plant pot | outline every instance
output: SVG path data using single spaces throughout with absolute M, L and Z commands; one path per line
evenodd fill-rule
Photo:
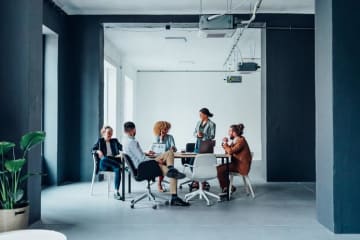
M 3 232 L 15 230 L 26 228 L 28 226 L 29 212 L 29 207 L 27 204 L 27 206 L 19 208 L 13 209 L 0 209 L 0 232 Z

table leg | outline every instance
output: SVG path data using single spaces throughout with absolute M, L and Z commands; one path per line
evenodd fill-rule
M 229 167 L 229 157 L 227 157 L 226 160 L 226 171 L 228 183 L 227 186 L 227 198 L 228 202 L 230 199 L 230 186 L 231 188 L 230 184 L 230 180 L 229 177 L 230 179 L 230 175 L 229 172 L 230 174 Z
M 120 200 L 125 201 L 125 164 L 123 160 L 122 161 L 122 177 L 121 175 L 122 179 L 121 181 L 122 183 L 122 199 Z
M 132 173 L 128 172 L 128 193 L 131 193 L 131 174 Z

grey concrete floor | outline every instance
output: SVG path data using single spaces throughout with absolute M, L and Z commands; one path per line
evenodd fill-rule
M 258 179 L 253 180 L 256 196 L 255 200 L 246 195 L 238 177 L 234 183 L 239 186 L 230 202 L 216 202 L 211 206 L 207 206 L 203 200 L 195 200 L 190 207 L 186 208 L 161 205 L 159 209 L 153 210 L 147 201 L 142 202 L 134 209 L 130 209 L 130 202 L 133 198 L 144 190 L 144 183 L 133 183 L 133 193 L 128 195 L 125 202 L 115 200 L 106 196 L 106 183 L 100 182 L 95 185 L 95 196 L 89 196 L 90 183 L 79 183 L 45 189 L 42 195 L 42 221 L 35 224 L 31 227 L 57 230 L 65 234 L 70 240 L 127 239 L 214 239 L 250 239 L 263 240 L 274 239 L 278 240 L 287 239 L 296 240 L 313 239 L 320 240 L 343 239 L 360 239 L 360 235 L 335 235 L 322 226 L 316 219 L 314 183 L 265 183 Z M 217 180 L 210 181 L 212 192 L 219 192 Z M 179 190 L 179 195 L 183 197 L 189 189 Z M 157 192 L 155 185 L 153 192 Z M 169 196 L 163 192 L 163 196 Z

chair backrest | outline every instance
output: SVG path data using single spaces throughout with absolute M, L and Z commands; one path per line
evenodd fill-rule
M 129 155 L 128 155 L 124 153 L 122 153 L 124 159 L 127 165 L 128 166 L 131 173 L 133 177 L 136 177 L 137 175 L 137 169 L 134 164 L 132 160 Z
M 132 175 L 136 181 L 151 180 L 159 176 L 163 176 L 160 168 L 157 162 L 153 160 L 151 160 L 145 161 L 139 164 L 138 168 L 136 168 L 132 160 L 128 154 L 123 153 L 123 157 L 125 161 L 129 168 Z
M 194 160 L 193 167 L 192 178 L 205 179 L 211 179 L 216 177 L 217 176 L 217 172 L 216 168 L 217 160 L 214 154 L 197 154 Z
M 195 143 L 187 143 L 186 146 L 185 151 L 188 152 L 194 152 L 195 148 Z
M 92 155 L 94 167 L 95 174 L 99 174 L 97 173 L 101 170 L 98 168 L 100 168 L 99 166 L 100 160 L 97 153 L 93 152 Z
M 194 152 L 195 148 L 195 143 L 187 143 L 185 147 L 185 151 L 188 152 Z M 181 162 L 184 166 L 184 164 L 189 164 L 191 162 L 192 158 L 181 158 Z

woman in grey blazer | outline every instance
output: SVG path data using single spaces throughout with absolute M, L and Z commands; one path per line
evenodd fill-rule
M 199 153 L 199 149 L 201 142 L 202 141 L 211 140 L 215 139 L 216 126 L 217 125 L 208 118 L 214 117 L 213 116 L 213 115 L 207 108 L 203 108 L 199 110 L 200 116 L 200 121 L 197 122 L 196 127 L 194 132 L 194 136 L 197 138 L 195 148 L 195 152 Z
M 203 108 L 199 110 L 200 121 L 197 122 L 194 134 L 197 140 L 196 141 L 195 148 L 194 152 L 199 153 L 200 147 L 200 145 L 202 141 L 213 140 L 215 139 L 216 126 L 217 125 L 208 118 L 214 117 L 213 116 L 213 115 L 207 108 Z M 197 189 L 199 188 L 199 184 L 197 181 L 193 181 L 190 186 L 190 191 L 193 189 Z M 205 190 L 209 190 L 210 188 L 210 184 L 206 181 L 202 183 L 204 191 Z M 190 162 L 191 165 L 193 165 L 194 158 Z

